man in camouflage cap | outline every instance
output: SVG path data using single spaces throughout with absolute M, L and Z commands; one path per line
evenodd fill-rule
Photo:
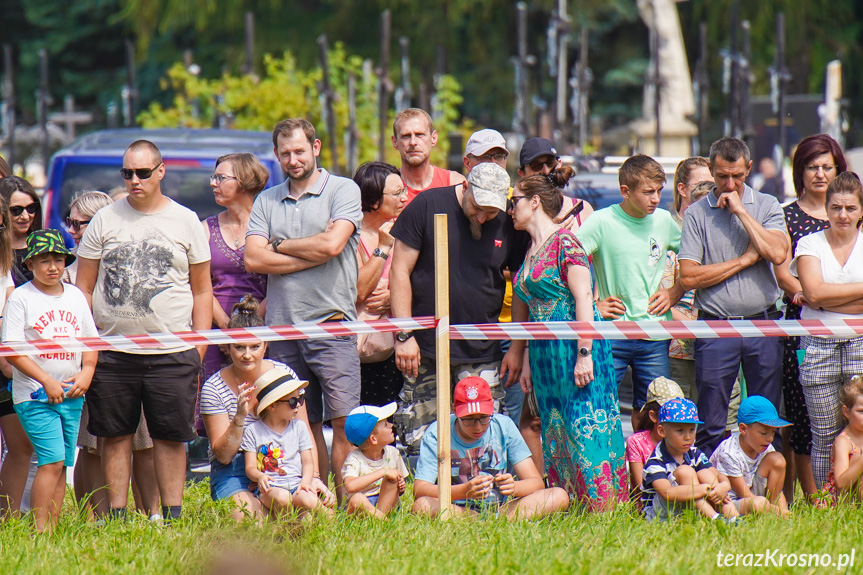
M 515 230 L 506 210 L 510 179 L 505 169 L 493 163 L 482 163 L 471 168 L 467 183 L 424 191 L 402 212 L 391 232 L 395 239 L 390 275 L 392 317 L 411 317 L 435 314 L 434 263 L 434 214 L 447 214 L 449 229 L 450 322 L 454 324 L 497 323 L 505 292 L 504 269 L 518 270 L 524 258 L 529 240 L 527 234 Z M 414 332 L 400 332 L 396 335 L 395 352 L 397 368 L 406 376 L 394 421 L 409 454 L 418 453 L 421 438 L 429 424 L 436 420 L 435 338 L 432 329 Z M 469 376 L 480 376 L 489 383 L 498 413 L 504 393 L 499 374 L 508 372 L 511 379 L 520 377 L 524 342 L 515 342 L 505 356 L 497 341 L 454 341 L 451 345 L 451 383 Z

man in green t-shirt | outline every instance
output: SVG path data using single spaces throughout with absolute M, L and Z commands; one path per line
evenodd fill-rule
M 592 255 L 596 278 L 597 307 L 604 320 L 671 320 L 670 308 L 684 295 L 678 282 L 668 289 L 660 287 L 667 250 L 678 251 L 681 233 L 668 211 L 658 208 L 666 176 L 660 164 L 648 156 L 639 154 L 626 159 L 619 172 L 621 203 L 597 211 L 575 232 L 586 252 Z M 670 340 L 612 340 L 611 344 L 618 384 L 624 376 L 628 366 L 632 371 L 634 399 L 632 421 L 634 430 L 640 429 L 640 409 L 645 402 L 648 384 L 655 378 L 669 375 L 668 349 Z

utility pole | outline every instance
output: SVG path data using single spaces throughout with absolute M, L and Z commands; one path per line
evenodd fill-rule
M 740 131 L 740 136 L 747 144 L 754 157 L 755 147 L 754 128 L 752 122 L 751 95 L 751 87 L 753 79 L 751 68 L 751 28 L 749 20 L 744 20 L 741 25 L 742 33 L 742 51 L 740 59 L 740 79 L 741 87 L 739 91 L 740 95 L 739 108 L 738 112 Z
M 4 95 L 6 110 L 5 124 L 8 135 L 8 144 L 9 150 L 7 159 L 10 169 L 14 169 L 15 159 L 15 129 L 16 119 L 15 110 L 16 106 L 14 78 L 12 59 L 12 46 L 6 43 L 3 48 L 4 70 L 5 70 Z
M 245 56 L 243 68 L 243 75 L 252 75 L 254 72 L 254 54 L 255 32 L 255 21 L 253 12 L 247 11 L 245 14 L 245 23 L 244 40 Z
M 409 39 L 403 35 L 399 40 L 401 56 L 400 66 L 401 74 L 401 84 L 396 90 L 395 94 L 396 108 L 398 112 L 410 107 L 413 94 L 410 79 L 409 44 Z
M 721 52 L 724 64 L 723 73 L 723 92 L 729 96 L 728 103 L 727 117 L 725 122 L 724 131 L 724 136 L 738 136 L 739 127 L 737 113 L 739 109 L 738 96 L 738 79 L 739 75 L 737 45 L 737 29 L 739 25 L 739 0 L 735 0 L 732 6 L 730 37 L 729 49 Z
M 776 18 L 776 36 L 777 40 L 774 66 L 769 69 L 771 85 L 771 99 L 773 106 L 773 111 L 777 117 L 778 142 L 774 147 L 774 159 L 778 167 L 777 174 L 780 190 L 785 190 L 783 174 L 784 161 L 787 148 L 787 127 L 785 121 L 786 112 L 785 95 L 786 88 L 791 76 L 785 65 L 785 21 L 783 12 L 778 12 Z
M 42 140 L 41 145 L 42 158 L 46 177 L 48 172 L 50 157 L 49 137 L 47 123 L 48 108 L 50 103 L 50 96 L 48 90 L 48 58 L 46 49 L 43 48 L 38 50 L 38 55 L 40 67 L 40 87 L 38 93 L 38 104 L 40 131 Z
M 133 127 L 135 123 L 136 104 L 138 95 L 136 87 L 135 74 L 135 60 L 134 43 L 129 39 L 125 40 L 126 62 L 126 74 L 127 72 L 126 84 L 122 90 L 122 94 L 124 118 L 124 125 L 127 127 Z
M 388 75 L 388 71 L 390 60 L 390 43 L 391 21 L 391 11 L 388 9 L 381 14 L 381 33 L 379 79 L 378 96 L 379 112 L 378 149 L 378 161 L 385 161 L 386 137 L 386 126 L 388 118 L 388 95 L 391 90 L 390 81 Z
M 574 67 L 570 84 L 573 89 L 572 99 L 569 101 L 573 118 L 573 123 L 577 128 L 577 142 L 576 155 L 584 155 L 587 142 L 587 134 L 589 115 L 589 96 L 593 78 L 592 70 L 588 67 L 589 30 L 583 25 L 580 31 L 578 62 Z
M 338 150 L 336 134 L 336 121 L 333 106 L 333 93 L 331 88 L 330 75 L 328 64 L 328 46 L 326 34 L 323 34 L 318 37 L 317 42 L 319 46 L 320 57 L 322 72 L 322 84 L 321 95 L 323 99 L 323 106 L 322 111 L 324 112 L 327 129 L 331 155 L 331 171 L 335 174 L 340 174 L 338 159 Z
M 661 73 L 660 52 L 660 45 L 658 29 L 658 24 L 656 20 L 656 10 L 654 10 L 654 28 L 652 32 L 652 50 L 654 61 L 654 65 L 652 82 L 654 89 L 654 98 L 655 132 L 655 156 L 661 156 L 661 144 L 662 140 L 661 123 L 661 109 L 662 91 L 663 83 Z
M 707 70 L 707 23 L 702 21 L 699 25 L 699 55 L 695 71 L 694 90 L 696 101 L 696 110 L 698 126 L 697 149 L 693 150 L 693 155 L 704 155 L 706 148 L 706 135 L 709 106 L 708 107 L 709 81 Z
M 518 2 L 516 6 L 517 16 L 517 36 L 518 56 L 512 59 L 515 66 L 515 85 L 516 91 L 514 120 L 513 125 L 514 130 L 518 135 L 520 142 L 524 142 L 529 129 L 528 114 L 528 78 L 527 69 L 536 62 L 536 58 L 528 54 L 527 43 L 527 6 L 525 2 Z
M 356 124 L 356 78 L 352 69 L 348 73 L 348 129 L 345 134 L 346 165 L 347 173 L 350 176 L 356 172 L 358 161 L 358 136 Z
M 548 42 L 548 48 L 549 52 L 548 63 L 550 74 L 556 81 L 556 94 L 552 127 L 554 142 L 562 142 L 564 138 L 562 132 L 563 127 L 566 122 L 567 108 L 568 52 L 571 26 L 569 17 L 567 13 L 567 0 L 557 0 L 557 9 L 553 12 L 549 27 Z

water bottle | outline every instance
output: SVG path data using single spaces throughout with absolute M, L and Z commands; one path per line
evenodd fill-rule
M 45 391 L 44 387 L 39 387 L 38 390 L 31 392 L 30 397 L 33 400 L 39 401 L 43 403 L 48 403 L 49 399 Z

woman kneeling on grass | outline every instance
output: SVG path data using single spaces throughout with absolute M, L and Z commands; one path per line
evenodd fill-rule
M 263 516 L 262 504 L 249 489 L 250 481 L 246 475 L 244 456 L 239 450 L 244 428 L 258 419 L 252 414 L 257 406 L 254 383 L 265 373 L 278 367 L 292 374 L 294 379 L 298 379 L 290 368 L 279 362 L 264 359 L 267 348 L 266 343 L 256 340 L 225 346 L 232 364 L 213 374 L 202 386 L 200 405 L 204 424 L 211 442 L 211 465 L 210 484 L 212 500 L 232 498 L 236 504 L 231 517 L 240 522 L 247 514 L 259 518 Z M 248 294 L 240 303 L 234 305 L 228 328 L 247 328 L 263 326 L 263 321 L 257 313 L 258 301 Z M 333 506 L 335 497 L 315 474 L 313 484 L 317 492 L 323 495 L 326 505 Z M 301 404 L 297 417 L 309 426 L 305 406 Z

